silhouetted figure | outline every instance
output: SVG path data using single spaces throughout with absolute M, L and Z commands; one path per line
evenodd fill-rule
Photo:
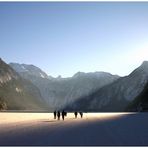
M 64 120 L 65 115 L 65 111 L 63 109 L 62 114 L 62 119 Z
M 82 119 L 83 115 L 83 112 L 79 112 L 79 113 Z
M 65 112 L 65 116 L 67 116 L 67 112 Z
M 58 111 L 57 114 L 58 120 L 60 120 L 60 111 Z
M 54 119 L 56 119 L 56 115 L 57 115 L 56 111 L 54 111 Z
M 75 118 L 77 118 L 78 113 L 76 112 L 74 112 Z

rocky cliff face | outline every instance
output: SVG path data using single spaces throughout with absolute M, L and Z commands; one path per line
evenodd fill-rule
M 135 111 L 133 112 L 139 111 L 137 112 L 141 111 L 140 112 L 144 111 L 148 111 L 148 83 L 147 83 L 144 88 L 142 92 L 132 101 L 129 103 L 125 109 L 125 111 Z
M 13 70 L 10 66 L 0 59 L 0 103 L 1 109 L 14 110 L 36 110 L 45 109 L 45 105 L 46 106 L 42 101 L 41 102 L 42 98 L 38 89 L 38 88 L 28 81 L 27 81 L 20 77 L 18 73 Z

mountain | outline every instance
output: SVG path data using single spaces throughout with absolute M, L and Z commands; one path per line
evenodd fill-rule
M 19 76 L 19 74 L 13 70 L 10 66 L 0 59 L 0 110 L 38 110 L 45 109 L 45 107 L 47 107 L 42 101 L 42 96 L 41 98 L 40 92 L 37 87 L 32 84 L 31 82 L 26 80 Z
M 37 67 L 33 65 L 20 64 L 16 63 L 10 63 L 9 65 L 18 72 L 25 75 L 25 74 L 30 75 L 32 75 L 38 77 L 45 78 L 49 78 L 47 74 Z
M 48 105 L 54 109 L 58 109 L 76 100 L 85 95 L 87 95 L 106 85 L 111 83 L 119 78 L 119 76 L 115 75 L 111 75 L 110 73 L 100 72 L 88 73 L 80 72 L 76 73 L 73 77 L 66 78 L 62 78 L 60 77 L 54 78 L 50 76 L 47 76 L 42 70 L 38 68 L 35 68 L 36 69 L 38 69 L 38 71 L 34 71 L 35 66 L 26 65 L 26 64 L 11 63 L 10 66 L 15 70 L 24 78 L 31 81 L 34 85 L 38 87 L 40 91 L 42 96 Z M 30 68 L 32 72 L 30 74 L 30 71 L 25 67 L 30 67 Z M 44 77 L 41 76 L 40 73 L 44 73 Z M 24 68 L 27 69 L 28 70 L 23 70 Z M 22 66 L 24 67 L 23 69 Z
M 142 92 L 131 102 L 129 104 L 125 110 L 126 111 L 148 111 L 148 83 L 147 83 L 144 88 Z
M 75 110 L 94 111 L 113 111 L 111 112 L 118 111 L 124 111 L 130 102 L 134 102 L 132 101 L 143 91 L 144 87 L 148 81 L 148 62 L 146 61 L 144 61 L 140 67 L 139 67 L 130 74 L 130 75 L 123 77 L 120 78 L 110 84 L 105 86 L 90 94 L 80 98 L 76 101 L 66 106 L 65 109 L 70 110 Z

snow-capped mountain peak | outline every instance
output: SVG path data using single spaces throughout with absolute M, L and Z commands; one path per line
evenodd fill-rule
M 19 73 L 24 73 L 28 75 L 35 76 L 35 77 L 48 78 L 48 75 L 39 68 L 33 65 L 22 64 L 14 63 L 10 63 L 10 65 L 13 69 Z

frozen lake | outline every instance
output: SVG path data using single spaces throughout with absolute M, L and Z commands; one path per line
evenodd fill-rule
M 148 121 L 148 113 L 84 113 L 82 120 L 79 115 L 76 120 L 73 113 L 69 113 L 64 121 L 60 120 L 60 121 L 53 119 L 53 114 L 49 113 L 0 113 L 0 146 L 137 146 L 148 145 L 148 127 L 147 129 Z

